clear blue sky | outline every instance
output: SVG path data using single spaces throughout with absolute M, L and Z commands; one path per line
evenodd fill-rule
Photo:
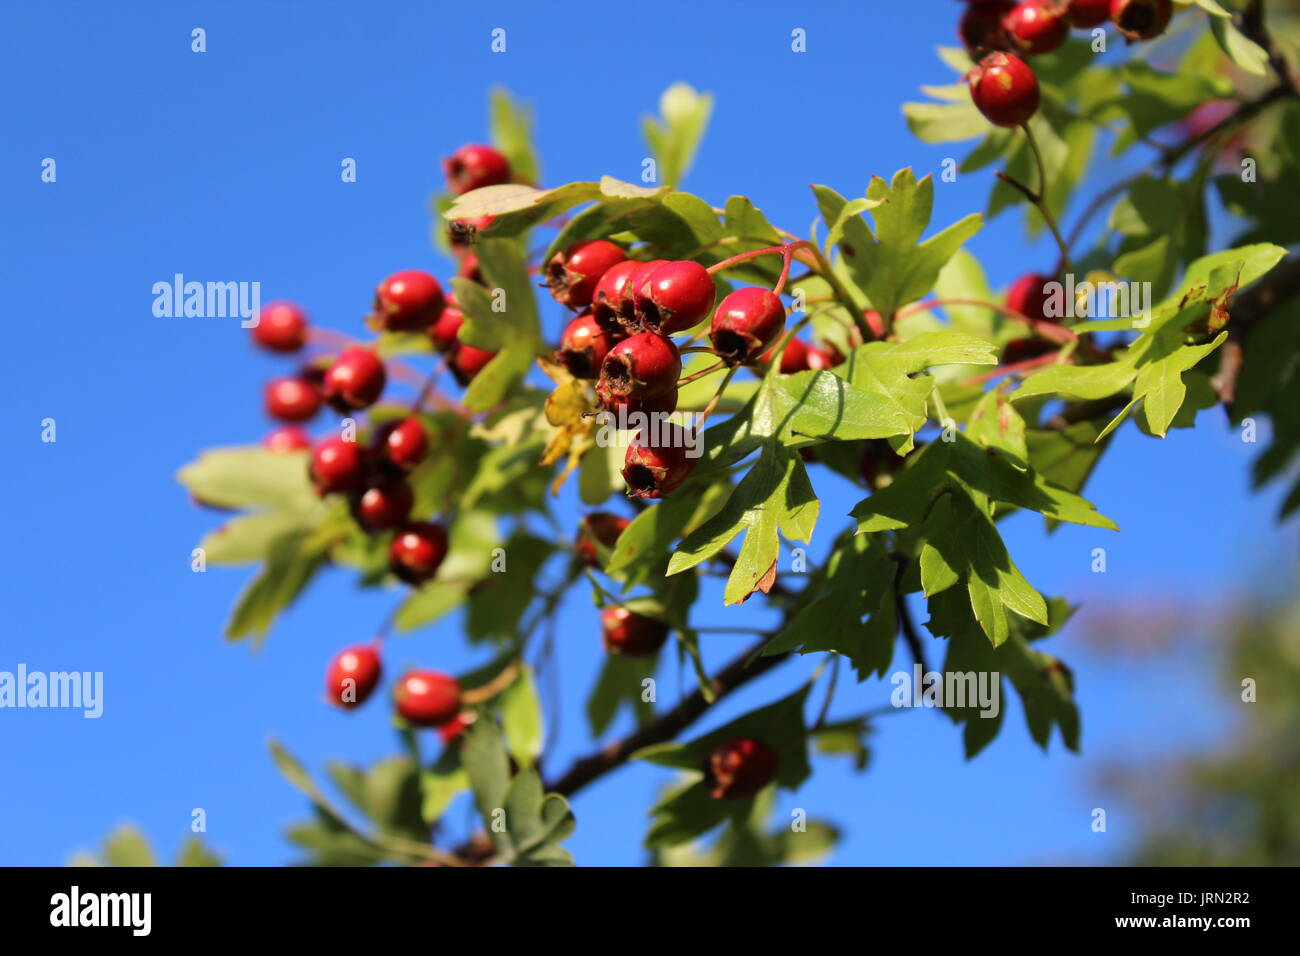
M 283 366 L 253 351 L 236 322 L 152 317 L 150 286 L 179 272 L 201 280 L 260 280 L 266 296 L 297 299 L 324 325 L 356 331 L 375 282 L 397 268 L 451 269 L 430 247 L 428 199 L 440 182 L 438 160 L 463 142 L 484 139 L 486 90 L 498 82 L 534 104 L 546 183 L 638 173 L 644 152 L 638 120 L 675 79 L 717 94 L 716 116 L 686 188 L 715 202 L 745 193 L 785 227 L 803 232 L 815 214 L 807 184 L 819 181 L 859 195 L 871 174 L 936 171 L 949 150 L 922 145 L 908 134 L 898 106 L 922 84 L 950 81 L 932 48 L 951 42 L 959 5 L 950 0 L 914 0 L 887 14 L 883 0 L 845 3 L 666 3 L 632 9 L 610 4 L 251 3 L 6 4 L 0 14 L 0 71 L 6 147 L 0 153 L 0 256 L 6 279 L 3 587 L 0 669 L 104 671 L 107 709 L 99 721 L 60 711 L 0 711 L 0 864 L 57 864 L 129 818 L 170 853 L 188 831 L 191 808 L 206 809 L 210 842 L 236 864 L 277 864 L 293 857 L 280 829 L 306 816 L 306 802 L 277 777 L 264 746 L 273 734 L 317 769 L 330 757 L 366 761 L 397 751 L 382 705 L 344 716 L 320 702 L 323 664 L 338 647 L 368 637 L 397 595 L 357 592 L 346 573 L 328 573 L 279 624 L 262 652 L 222 642 L 219 631 L 247 570 L 189 571 L 189 551 L 218 518 L 191 505 L 173 474 L 201 448 L 256 440 L 264 431 L 260 385 Z M 829 760 L 801 792 L 782 801 L 846 827 L 836 863 L 923 864 L 1115 859 L 1135 830 L 1118 811 L 1104 837 L 1089 832 L 1090 808 L 1114 804 L 1096 785 L 1094 760 L 1216 739 L 1222 714 L 1196 658 L 1167 671 L 1094 658 L 1068 630 L 1051 649 L 1077 667 L 1085 757 L 1035 749 L 1015 703 L 999 742 L 970 765 L 962 760 L 958 732 L 934 712 L 899 712 L 880 721 L 872 770 L 858 778 Z M 1107 602 L 1142 594 L 1203 599 L 1266 569 L 1282 540 L 1270 525 L 1276 498 L 1246 492 L 1250 453 L 1213 411 L 1200 431 L 1157 442 L 1126 428 L 1087 492 L 1123 529 L 1121 536 L 1068 526 L 1049 538 L 1026 516 L 1007 523 L 1011 552 L 1039 590 Z M 635 864 L 650 800 L 666 771 L 633 766 L 577 798 L 578 831 L 569 844 L 580 863 Z M 552 770 L 584 746 L 583 693 L 599 663 L 596 611 L 576 592 L 561 621 L 563 732 Z M 1046 247 L 1027 247 L 1014 220 L 1000 217 L 972 243 L 998 286 L 1052 258 Z M 391 646 L 390 674 L 405 661 L 459 671 L 482 661 L 460 645 L 454 619 Z M 983 173 L 937 188 L 936 223 L 982 208 L 990 179 Z M 767 701 L 811 669 L 807 658 L 744 690 L 720 716 Z M 821 545 L 858 496 L 825 479 Z M 887 685 L 842 686 L 836 712 L 847 714 L 885 703 Z M 744 637 L 711 637 L 709 659 L 728 658 Z M 1109 548 L 1109 574 L 1088 572 L 1093 547 Z M 489 30 L 507 28 L 508 53 L 489 53 Z M 789 53 L 791 28 L 807 29 L 808 54 Z M 340 183 L 341 158 L 357 159 L 359 182 Z M 58 420 L 58 444 L 39 442 L 43 418 Z M 190 52 L 191 28 L 207 29 L 208 53 Z M 42 158 L 58 160 L 58 183 L 40 182 Z M 711 595 L 710 624 L 724 621 L 719 595 Z M 570 497 L 557 510 L 576 518 Z

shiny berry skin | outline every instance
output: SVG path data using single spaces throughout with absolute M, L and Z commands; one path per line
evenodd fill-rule
M 633 657 L 645 657 L 655 654 L 666 641 L 669 631 L 668 625 L 662 621 L 634 612 L 622 607 L 611 607 L 603 610 L 601 614 L 603 645 L 607 652 Z
M 374 352 L 365 348 L 353 346 L 345 349 L 325 373 L 324 386 L 325 397 L 336 410 L 343 412 L 369 407 L 381 396 L 386 382 L 386 371 L 384 365 Z
M 327 698 L 332 704 L 349 709 L 364 703 L 372 694 L 379 682 L 382 674 L 381 658 L 376 647 L 366 644 L 347 647 L 334 656 L 328 665 L 325 681 Z
M 494 351 L 482 350 L 460 341 L 450 355 L 449 367 L 453 375 L 462 387 L 466 387 L 498 353 Z
M 503 154 L 491 146 L 480 144 L 468 144 L 461 147 L 443 161 L 443 168 L 450 190 L 458 195 L 483 187 L 508 183 L 510 179 L 509 162 Z
M 800 339 L 795 338 L 787 342 L 781 356 L 780 369 L 780 374 L 792 374 L 810 369 L 809 356 L 812 347 Z M 768 363 L 772 361 L 776 348 L 774 345 L 763 357 L 764 361 Z
M 427 456 L 429 444 L 426 430 L 419 418 L 413 416 L 396 422 L 385 423 L 385 427 L 376 434 L 376 438 L 382 439 L 382 446 L 378 449 L 385 459 L 403 471 L 411 471 Z
M 637 399 L 642 400 L 663 395 L 676 390 L 682 367 L 680 355 L 676 346 L 667 337 L 644 331 L 616 343 L 608 352 L 603 361 L 596 390 L 603 400 Z
M 611 325 L 617 323 L 618 309 L 625 296 L 628 284 L 633 273 L 643 264 L 634 260 L 625 260 L 611 266 L 600 278 L 595 287 L 592 298 L 592 311 L 598 321 Z
M 329 438 L 320 442 L 313 448 L 310 469 L 311 478 L 320 494 L 357 491 L 364 483 L 368 468 L 368 457 L 361 445 L 338 438 Z
M 780 299 L 772 291 L 756 287 L 746 287 L 735 291 L 722 300 L 713 318 L 709 338 L 718 356 L 730 366 L 753 362 L 775 343 L 784 329 L 786 313 Z
M 758 793 L 774 779 L 779 767 L 779 758 L 775 751 L 765 743 L 753 738 L 735 738 L 719 744 L 709 753 L 704 767 L 706 784 L 713 799 L 743 799 Z
M 458 340 L 458 335 L 464 320 L 463 314 L 452 300 L 448 300 L 447 306 L 437 320 L 427 331 L 430 338 L 436 350 L 444 353 L 453 348 Z
M 1013 127 L 1026 122 L 1038 109 L 1040 97 L 1038 81 L 1031 68 L 1016 56 L 1004 53 L 990 53 L 970 73 L 970 86 L 974 103 L 983 115 L 996 126 Z
M 277 301 L 268 304 L 260 310 L 258 324 L 252 328 L 252 334 L 256 344 L 275 352 L 288 353 L 300 350 L 306 341 L 308 322 L 306 314 L 300 307 L 291 302 Z
M 354 503 L 353 512 L 359 524 L 368 531 L 382 531 L 391 529 L 403 524 L 408 520 L 414 503 L 414 496 L 410 485 L 404 481 L 393 481 L 369 487 Z
M 989 52 L 1011 50 L 1011 40 L 1005 29 L 1004 17 L 1016 7 L 1016 0 L 994 0 L 994 2 L 970 4 L 960 21 L 958 33 L 966 50 L 975 60 Z
M 589 310 L 575 317 L 565 328 L 556 357 L 576 379 L 595 379 L 599 376 L 602 365 L 610 349 L 625 337 L 621 327 L 611 327 L 598 322 Z
M 287 453 L 309 448 L 311 443 L 308 433 L 297 425 L 285 425 L 274 430 L 264 437 L 261 445 L 274 453 Z
M 597 285 L 603 275 L 613 266 L 626 260 L 626 252 L 619 246 L 606 240 L 578 240 L 554 255 L 546 267 L 546 276 L 551 294 L 560 303 L 576 311 L 584 309 L 590 305 Z
M 450 244 L 455 247 L 463 247 L 471 245 L 477 240 L 479 233 L 487 229 L 495 219 L 491 214 L 485 216 L 454 220 L 449 223 L 447 229 L 447 235 Z
M 628 493 L 631 497 L 658 499 L 679 487 L 689 476 L 699 459 L 699 442 L 693 442 L 694 450 L 687 447 L 687 436 L 683 428 L 675 424 L 660 426 L 657 445 L 643 432 L 639 432 L 629 444 L 625 456 L 625 463 L 621 473 L 628 486 Z
M 636 295 L 647 283 L 651 274 L 661 266 L 667 264 L 667 260 L 652 260 L 645 262 L 639 262 L 636 268 L 631 271 L 616 306 L 617 321 L 631 332 L 643 331 L 636 306 Z
M 1060 47 L 1069 36 L 1069 25 L 1063 12 L 1052 6 L 1045 0 L 1024 0 L 1008 13 L 1004 22 L 1007 33 L 1020 51 L 1026 55 L 1034 56 L 1049 53 Z
M 1072 26 L 1079 28 L 1090 28 L 1098 26 L 1106 22 L 1110 14 L 1111 0 L 1068 0 L 1066 14 Z
M 435 277 L 421 270 L 404 270 L 390 275 L 377 286 L 374 303 L 374 315 L 381 328 L 392 331 L 425 331 L 436 323 L 445 308 L 446 302 L 442 287 Z
M 598 569 L 602 566 L 594 542 L 598 543 L 607 550 L 611 550 L 616 546 L 618 538 L 630 523 L 628 519 L 618 515 L 606 512 L 595 512 L 590 514 L 581 522 L 575 545 L 575 550 L 578 556 L 587 566 Z
M 1154 38 L 1164 32 L 1173 16 L 1172 0 L 1112 0 L 1110 11 L 1110 18 L 1120 32 L 1131 40 L 1145 40 Z
M 446 531 L 439 525 L 426 522 L 414 522 L 401 527 L 390 546 L 389 563 L 390 570 L 399 578 L 409 584 L 417 585 L 433 578 L 447 553 L 448 541 Z
M 467 728 L 474 723 L 477 717 L 474 711 L 462 711 L 452 719 L 438 728 L 438 732 L 440 739 L 444 745 L 449 744 L 461 737 Z
M 321 390 L 309 382 L 293 377 L 285 377 L 273 380 L 267 385 L 264 394 L 265 410 L 270 417 L 289 422 L 301 422 L 309 420 L 320 410 L 323 400 Z
M 397 683 L 394 689 L 394 699 L 397 713 L 410 724 L 417 727 L 437 727 L 447 724 L 457 718 L 461 709 L 461 699 L 459 683 L 452 677 L 444 673 L 426 670 L 413 670 L 406 673 Z
M 1047 285 L 1055 281 L 1046 275 L 1028 274 L 1016 280 L 1009 289 L 1006 298 L 1006 307 L 1026 317 L 1037 321 L 1058 323 L 1062 320 L 1060 316 L 1048 317 L 1047 306 L 1050 296 Z
M 693 327 L 707 317 L 715 302 L 716 291 L 712 278 L 703 265 L 689 260 L 667 262 L 650 272 L 644 283 L 634 290 L 634 310 L 638 323 L 647 330 L 667 335 L 684 331 Z

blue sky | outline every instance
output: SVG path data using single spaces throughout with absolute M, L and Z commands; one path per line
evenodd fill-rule
M 9 337 L 4 353 L 7 526 L 0 567 L 6 593 L 0 669 L 104 671 L 105 716 L 94 721 L 68 711 L 0 711 L 0 864 L 58 864 L 124 820 L 136 820 L 166 852 L 188 832 L 191 808 L 206 809 L 209 841 L 234 864 L 275 864 L 293 858 L 280 830 L 307 815 L 305 802 L 276 776 L 265 747 L 273 735 L 317 769 L 332 757 L 365 762 L 397 751 L 382 706 L 343 716 L 320 702 L 321 672 L 336 648 L 369 637 L 398 594 L 359 592 L 343 572 L 328 573 L 279 624 L 261 652 L 221 641 L 220 628 L 247 570 L 189 571 L 189 551 L 219 518 L 191 505 L 173 474 L 201 448 L 256 440 L 268 428 L 260 411 L 262 382 L 284 366 L 250 349 L 245 332 L 229 319 L 155 319 L 150 287 L 179 273 L 201 280 L 261 280 L 265 296 L 297 299 L 322 325 L 357 332 L 375 282 L 398 268 L 452 269 L 429 245 L 428 198 L 440 184 L 439 159 L 463 142 L 484 140 L 486 91 L 501 83 L 537 108 L 537 140 L 548 185 L 606 174 L 635 179 L 645 152 L 638 121 L 676 79 L 717 94 L 714 120 L 686 188 L 713 201 L 747 194 L 777 223 L 804 232 L 815 214 L 809 182 L 860 195 L 870 174 L 935 171 L 952 150 L 920 144 L 907 133 L 898 104 L 951 75 L 931 51 L 951 41 L 959 6 L 951 0 L 913 0 L 902 17 L 873 1 L 805 7 L 783 3 L 662 4 L 625 13 L 610 4 L 224 3 L 6 5 L 0 15 L 6 148 L 0 154 Z M 1097 761 L 1218 740 L 1231 711 L 1211 692 L 1201 653 L 1128 664 L 1091 654 L 1072 627 L 1050 649 L 1076 666 L 1085 755 L 1038 751 L 1025 732 L 1017 703 L 999 741 L 971 764 L 962 760 L 959 733 L 934 712 L 899 712 L 880 721 L 871 771 L 859 777 L 832 760 L 782 808 L 801 807 L 846 828 L 834 863 L 909 864 L 1115 860 L 1136 829 L 1096 782 Z M 1158 442 L 1125 428 L 1087 493 L 1124 533 L 1067 527 L 1048 537 L 1028 515 L 1006 523 L 1010 551 L 1038 589 L 1107 605 L 1123 599 L 1199 600 L 1276 575 L 1275 495 L 1249 495 L 1245 470 L 1252 454 L 1215 410 L 1198 430 Z M 666 771 L 632 766 L 578 796 L 572 849 L 581 864 L 636 864 L 645 812 Z M 596 612 L 580 588 L 565 605 L 560 629 L 562 733 L 553 771 L 585 746 L 583 692 L 599 665 Z M 1054 258 L 1004 215 L 971 242 L 997 286 Z M 483 661 L 460 644 L 454 618 L 390 647 L 389 674 L 407 662 L 460 671 Z M 936 225 L 982 208 L 991 180 L 983 174 L 936 188 Z M 771 699 L 812 671 L 811 657 L 749 686 L 703 727 Z M 886 702 L 887 684 L 842 685 L 835 712 L 848 715 Z M 824 479 L 822 544 L 859 496 Z M 714 634 L 709 659 L 728 658 L 745 638 Z M 1115 805 L 1108 834 L 1089 832 L 1089 811 Z M 1108 548 L 1109 573 L 1090 573 L 1091 550 Z M 492 28 L 507 29 L 508 52 L 488 52 Z M 808 53 L 789 52 L 792 28 L 807 30 Z M 339 182 L 342 158 L 357 159 L 358 182 Z M 58 443 L 40 442 L 41 419 L 57 420 Z M 58 182 L 40 182 L 42 158 L 57 159 Z M 190 52 L 192 28 L 206 29 L 208 53 Z M 719 594 L 709 594 L 708 624 L 725 620 Z M 558 334 L 561 312 L 544 303 L 547 328 Z M 577 505 L 566 496 L 556 510 L 576 521 Z M 666 668 L 662 687 L 685 686 Z

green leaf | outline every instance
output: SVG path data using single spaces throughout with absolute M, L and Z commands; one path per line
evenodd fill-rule
M 1260 77 L 1268 77 L 1270 69 L 1268 52 L 1255 42 L 1247 37 L 1239 30 L 1225 11 L 1221 16 L 1210 17 L 1210 25 L 1214 38 L 1227 56 L 1246 73 Z
M 520 767 L 531 766 L 541 751 L 544 739 L 543 714 L 531 668 L 524 665 L 517 680 L 502 693 L 500 700 L 502 727 L 512 756 Z
M 365 776 L 363 786 L 364 805 L 368 816 L 380 831 L 419 841 L 427 840 L 428 836 L 422 813 L 422 800 L 418 770 L 414 761 L 406 756 L 386 758 L 376 763 Z
M 436 577 L 412 592 L 399 609 L 394 622 L 398 632 L 408 632 L 433 622 L 464 601 L 472 585 L 490 574 L 493 549 L 499 545 L 496 519 L 487 512 L 467 509 L 459 511 L 449 530 L 449 551 Z
M 518 529 L 506 543 L 504 553 L 504 568 L 494 568 L 492 573 L 484 575 L 472 591 L 466 630 L 473 639 L 510 637 L 516 633 L 521 618 L 535 594 L 534 581 L 547 560 L 555 553 L 555 544 Z
M 473 789 L 475 803 L 487 831 L 498 850 L 508 851 L 510 847 L 508 837 L 500 829 L 500 813 L 504 808 L 511 781 L 507 752 L 501 731 L 493 720 L 481 718 L 472 723 L 464 732 L 461 750 L 461 761 Z
M 106 865 L 116 867 L 150 867 L 158 865 L 154 853 L 143 833 L 130 824 L 121 824 L 105 840 L 103 846 L 103 855 Z
M 259 640 L 266 636 L 278 615 L 298 597 L 325 563 L 331 540 L 315 533 L 299 530 L 280 535 L 272 544 L 263 567 L 242 591 L 226 627 L 225 636 L 229 639 L 238 639 L 250 635 Z
M 182 468 L 176 476 L 198 502 L 211 506 L 236 509 L 257 507 L 272 508 L 301 508 L 315 497 L 308 476 L 308 456 L 306 452 L 273 452 L 259 446 L 240 446 L 214 449 L 205 452 L 194 462 Z
M 490 92 L 489 125 L 491 142 L 507 157 L 512 175 L 515 179 L 527 183 L 534 183 L 540 181 L 540 169 L 532 142 L 533 119 L 531 110 L 515 102 L 505 88 L 497 87 Z
M 586 711 L 593 736 L 600 736 L 609 728 L 620 709 L 626 707 L 635 714 L 638 725 L 645 722 L 653 711 L 653 705 L 643 699 L 643 681 L 652 676 L 652 669 L 645 659 L 612 654 L 605 656 L 601 671 L 587 700 Z
M 672 85 L 661 96 L 659 105 L 661 117 L 657 119 L 648 117 L 643 120 L 643 132 L 657 162 L 660 182 L 673 187 L 678 186 L 691 166 L 700 141 L 707 127 L 713 104 L 713 95 L 699 93 L 688 84 L 680 82 Z

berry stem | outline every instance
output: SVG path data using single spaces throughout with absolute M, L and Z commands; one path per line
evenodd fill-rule
M 727 372 L 711 399 L 701 414 L 695 426 L 697 432 L 702 431 L 706 422 L 717 405 L 735 373 L 740 366 L 732 366 Z
M 1009 177 L 1001 176 L 1008 182 L 1022 190 L 1039 211 L 1057 244 L 1060 256 L 1055 273 L 1059 274 L 1070 271 L 1069 248 L 1046 201 L 1046 191 L 1048 183 L 1045 165 L 1039 145 L 1027 122 L 1020 125 L 1034 159 L 1038 175 L 1038 191 L 1033 193 Z
M 1026 371 L 1043 366 L 1056 363 L 1060 355 L 1059 351 L 1053 351 L 1044 355 L 1014 363 L 1001 365 L 966 380 L 960 383 L 964 386 L 978 385 L 1005 375 Z
M 704 370 L 678 380 L 677 385 L 678 388 L 708 376 L 725 367 L 725 362 L 718 362 L 718 363 Z
M 1058 324 L 1036 320 L 1003 305 L 974 299 L 950 298 L 940 298 L 915 303 L 899 311 L 896 315 L 896 320 L 923 311 L 951 306 L 963 306 L 987 308 L 1028 326 L 1036 335 L 1062 345 L 1079 339 L 1076 333 Z
M 514 683 L 520 673 L 521 663 L 520 658 L 514 658 L 499 673 L 486 683 L 478 687 L 465 691 L 461 695 L 462 704 L 473 706 L 487 701 L 497 696 Z

